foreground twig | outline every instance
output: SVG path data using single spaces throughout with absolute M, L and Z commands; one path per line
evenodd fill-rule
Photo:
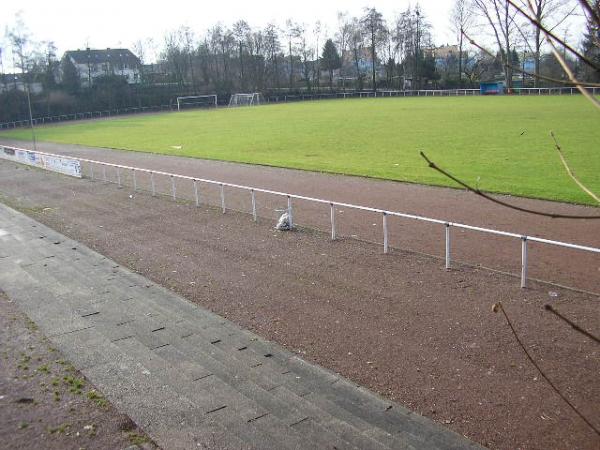
M 562 163 L 566 170 L 568 174 L 579 187 L 587 194 L 591 197 L 598 203 L 600 204 L 600 199 L 595 193 L 590 190 L 584 185 L 580 181 L 574 174 L 570 168 L 563 154 L 562 149 L 557 140 L 557 139 L 552 131 L 550 133 L 554 141 L 556 149 L 560 157 Z
M 546 304 L 544 307 L 546 310 L 551 312 L 559 318 L 568 324 L 574 329 L 585 336 L 599 344 L 600 344 L 600 339 L 589 332 L 585 330 L 567 318 L 557 311 L 550 305 Z
M 588 82 L 584 83 L 578 80 L 573 81 L 569 79 L 567 80 L 563 80 L 533 73 L 522 69 L 507 62 L 504 65 L 512 70 L 512 71 L 533 77 L 538 79 L 568 86 L 574 86 L 577 88 L 586 86 L 587 87 L 600 87 L 600 83 Z M 493 53 L 479 44 L 462 30 L 461 31 L 462 35 L 469 41 L 469 43 L 488 56 L 495 59 L 497 57 Z
M 532 17 L 512 0 L 506 0 L 514 8 L 526 19 L 533 25 L 541 30 L 548 37 L 553 39 L 568 51 L 591 68 L 598 69 L 598 65 L 568 44 L 565 40 L 560 38 L 536 18 Z M 531 3 L 529 3 L 530 9 L 531 7 Z
M 577 407 L 570 402 L 551 381 L 535 361 L 529 353 L 519 337 L 511 321 L 501 303 L 497 303 L 493 305 L 493 312 L 497 313 L 498 311 L 502 312 L 510 328 L 515 339 L 531 363 L 537 370 L 544 379 L 561 399 L 590 427 L 596 434 L 600 436 L 600 430 L 593 425 L 577 408 Z
M 600 26 L 600 16 L 597 11 L 594 10 L 594 9 L 587 0 L 579 0 L 580 5 L 581 5 L 585 12 L 589 15 L 590 19 L 590 20 L 594 20 L 597 25 Z
M 494 203 L 519 211 L 536 215 L 553 218 L 574 219 L 600 219 L 600 215 L 593 216 L 569 215 L 553 213 L 549 213 L 521 207 L 499 200 L 483 192 L 477 188 L 474 188 L 463 181 L 457 178 L 438 166 L 432 161 L 421 151 L 420 154 L 427 162 L 430 168 L 431 168 L 457 183 L 461 186 L 481 197 Z
M 552 52 L 555 58 L 558 62 L 567 76 L 576 86 L 581 93 L 585 97 L 595 106 L 600 110 L 600 102 L 594 95 L 590 94 L 584 86 L 575 76 L 565 59 L 560 53 L 555 42 L 564 47 L 570 49 L 564 41 L 556 37 L 540 24 L 539 29 L 545 36 L 547 41 L 551 47 Z M 584 62 L 597 70 L 599 69 L 598 66 L 592 63 L 588 60 L 584 59 Z M 534 12 L 534 6 L 531 0 L 528 3 L 531 11 Z

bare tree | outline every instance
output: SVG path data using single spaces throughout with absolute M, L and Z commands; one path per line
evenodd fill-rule
M 458 69 L 458 87 L 462 86 L 463 63 L 464 59 L 463 57 L 464 39 L 463 30 L 468 29 L 472 24 L 473 20 L 473 16 L 469 0 L 455 0 L 451 15 L 451 22 L 453 31 L 456 33 L 459 46 Z
M 184 29 L 181 28 L 174 31 L 169 32 L 164 36 L 165 41 L 164 42 L 165 46 L 162 55 L 166 61 L 176 82 L 183 88 L 185 85 L 185 80 L 188 69 L 189 59 L 186 53 L 184 43 Z
M 411 52 L 413 31 L 412 20 L 412 12 L 410 6 L 406 11 L 402 12 L 396 19 L 392 33 L 393 33 L 392 39 L 394 43 L 396 56 L 402 71 L 399 75 L 406 74 L 406 65 L 403 63 Z M 404 88 L 404 84 L 397 87 Z
M 360 63 L 362 58 L 362 54 L 364 46 L 364 37 L 362 28 L 359 20 L 354 17 L 351 28 L 349 43 L 352 53 L 353 60 L 357 81 L 358 89 L 363 90 L 363 80 L 364 76 L 361 70 Z
M 340 76 L 342 80 L 342 88 L 345 92 L 345 78 L 344 65 L 349 47 L 349 43 L 351 38 L 352 28 L 352 22 L 347 13 L 338 12 L 337 19 L 338 17 L 338 28 L 335 37 L 337 42 L 337 46 L 341 57 Z
M 268 24 L 264 31 L 266 48 L 265 50 L 269 61 L 270 71 L 268 75 L 271 79 L 272 85 L 274 80 L 275 87 L 280 88 L 280 81 L 278 61 L 278 56 L 281 51 L 281 43 L 279 37 L 279 31 L 275 24 Z
M 13 58 L 13 65 L 20 70 L 23 75 L 28 71 L 28 66 L 30 62 L 31 54 L 30 44 L 31 44 L 30 34 L 20 15 L 16 15 L 15 25 L 11 28 L 7 28 L 6 32 L 6 36 L 10 46 L 11 46 Z
M 286 34 L 288 42 L 289 70 L 289 88 L 292 89 L 294 84 L 294 52 L 296 45 L 298 39 L 303 31 L 302 26 L 295 22 L 291 19 L 286 20 Z
M 183 46 L 183 50 L 186 55 L 188 59 L 188 65 L 190 73 L 191 83 L 192 89 L 195 93 L 196 89 L 196 83 L 194 69 L 195 38 L 194 32 L 188 27 L 184 26 L 181 31 L 182 35 Z
M 320 50 L 320 37 L 323 30 L 323 25 L 318 19 L 314 26 L 313 31 L 314 36 L 316 44 L 315 49 L 312 54 L 316 56 L 316 59 L 313 65 L 313 83 L 316 87 L 318 92 L 320 88 L 320 60 L 319 56 Z
M 5 72 L 4 65 L 5 46 L 4 41 L 0 41 L 0 81 L 2 88 L 2 90 L 6 89 L 6 76 Z
M 387 87 L 391 87 L 393 80 L 394 76 L 394 72 L 396 65 L 396 47 L 393 40 L 393 30 L 386 26 L 382 34 L 381 53 L 384 64 L 386 75 L 386 81 Z
M 476 10 L 492 31 L 501 57 L 505 79 L 505 84 L 508 91 L 512 91 L 512 81 L 513 67 L 511 59 L 517 25 L 515 19 L 517 12 L 511 5 L 509 0 L 473 0 L 473 4 Z
M 372 74 L 372 87 L 375 93 L 377 89 L 376 76 L 377 52 L 377 47 L 382 41 L 382 36 L 385 30 L 385 22 L 381 13 L 374 8 L 366 8 L 363 16 L 361 19 L 361 23 L 369 40 L 371 52 Z
M 306 27 L 303 25 L 298 28 L 298 50 L 302 65 L 302 75 L 308 91 L 312 90 L 311 69 L 314 71 L 314 48 L 309 43 L 307 37 L 307 32 Z
M 561 25 L 571 16 L 572 16 L 577 8 L 577 4 L 573 5 L 569 0 L 520 0 L 519 5 L 525 9 L 530 9 L 531 15 L 538 23 L 543 23 L 552 32 Z M 530 25 L 533 45 L 530 47 L 534 57 L 534 81 L 536 88 L 539 82 L 541 55 L 541 50 L 546 38 L 541 28 L 532 24 L 527 24 Z M 526 33 L 522 32 L 523 37 L 526 39 Z M 518 27 L 522 30 L 526 27 Z
M 244 61 L 244 57 L 243 50 L 245 43 L 249 40 L 249 36 L 251 32 L 251 28 L 247 22 L 242 19 L 234 24 L 233 29 L 233 34 L 237 42 L 239 54 L 240 74 L 240 85 L 242 90 L 245 90 Z

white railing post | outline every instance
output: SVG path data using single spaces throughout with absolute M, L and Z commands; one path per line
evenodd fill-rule
M 221 204 L 223 214 L 227 213 L 226 212 L 225 198 L 224 189 L 224 185 L 222 184 L 220 184 L 220 188 Z
M 102 166 L 103 170 L 103 180 L 106 184 L 107 181 L 106 166 L 107 165 L 104 165 Z
M 293 218 L 293 213 L 291 196 L 288 196 L 287 198 L 288 202 L 288 206 L 287 210 L 288 214 L 289 226 L 290 229 L 293 229 L 293 223 L 294 225 Z
M 386 255 L 389 251 L 388 232 L 387 216 L 387 213 L 383 212 L 383 232 L 384 244 L 383 242 L 384 248 L 384 252 Z
M 133 185 L 134 192 L 138 191 L 137 190 L 137 182 L 135 169 L 132 169 Z
M 451 258 L 450 254 L 451 250 L 450 244 L 451 246 L 450 237 L 450 224 L 446 222 L 445 227 L 445 267 L 447 270 L 451 268 Z
M 153 197 L 156 196 L 156 192 L 154 176 L 154 172 L 150 172 L 151 182 L 152 195 Z
M 331 231 L 331 238 L 332 240 L 336 240 L 336 232 L 335 213 L 335 207 L 333 203 L 330 203 L 330 211 Z
M 120 171 L 120 167 L 117 167 L 117 179 L 118 187 L 121 188 L 121 182 Z
M 526 288 L 527 280 L 528 253 L 527 240 L 527 236 L 522 236 L 521 239 L 522 244 L 522 248 L 521 281 L 521 288 Z
M 199 207 L 200 205 L 198 190 L 197 181 L 196 179 L 193 180 L 194 194 L 196 207 Z
M 257 217 L 256 200 L 255 193 L 254 189 L 251 189 L 252 210 L 253 221 L 256 222 L 257 222 Z
M 90 172 L 91 180 L 94 180 L 94 168 L 93 163 L 90 163 Z
M 173 200 L 176 201 L 176 190 L 175 177 L 172 175 L 171 174 L 172 194 Z

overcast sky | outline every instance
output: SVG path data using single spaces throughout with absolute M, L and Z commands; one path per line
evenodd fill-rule
M 271 21 L 283 25 L 288 18 L 311 25 L 320 20 L 327 28 L 329 34 L 334 35 L 338 11 L 346 11 L 352 15 L 360 15 L 365 6 L 374 6 L 383 13 L 387 20 L 391 20 L 410 4 L 416 4 L 407 0 L 293 0 L 218 0 L 214 1 L 198 0 L 194 1 L 172 0 L 164 2 L 109 0 L 81 2 L 62 0 L 31 0 L 22 2 L 3 2 L 0 18 L 0 33 L 2 37 L 7 26 L 12 26 L 16 14 L 21 10 L 23 19 L 35 39 L 53 41 L 58 48 L 60 54 L 69 49 L 85 48 L 87 42 L 91 48 L 130 47 L 134 41 L 151 37 L 161 44 L 163 35 L 168 31 L 186 24 L 199 35 L 218 22 L 231 24 L 242 18 L 254 26 L 264 26 Z M 433 26 L 436 43 L 442 44 L 453 40 L 448 20 L 453 0 L 424 0 L 419 3 Z
M 134 41 L 152 38 L 157 46 L 162 47 L 164 34 L 183 25 L 189 26 L 198 37 L 218 22 L 229 25 L 243 18 L 253 27 L 261 27 L 271 22 L 281 25 L 288 19 L 307 24 L 310 30 L 318 19 L 326 28 L 324 35 L 333 36 L 337 25 L 337 12 L 342 11 L 357 16 L 361 15 L 365 6 L 374 7 L 383 13 L 385 18 L 391 21 L 410 4 L 414 6 L 416 2 L 407 0 L 214 0 L 174 0 L 157 2 L 160 6 L 154 5 L 152 1 L 125 0 L 108 0 L 81 2 L 62 0 L 26 0 L 22 2 L 4 2 L 0 16 L 0 43 L 4 38 L 6 29 L 13 26 L 16 14 L 20 13 L 34 40 L 41 41 L 53 41 L 57 47 L 59 58 L 65 50 L 89 48 L 125 47 L 132 49 Z M 423 12 L 433 27 L 434 42 L 438 45 L 455 42 L 455 38 L 450 29 L 450 13 L 454 0 L 420 0 L 420 4 Z M 581 32 L 582 19 L 576 19 L 570 29 L 573 35 Z M 11 66 L 10 55 L 4 54 L 4 69 Z

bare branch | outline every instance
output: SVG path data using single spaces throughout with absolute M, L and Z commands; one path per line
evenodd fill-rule
M 508 208 L 523 212 L 546 217 L 566 219 L 600 219 L 600 215 L 592 216 L 568 215 L 544 212 L 517 206 L 508 203 L 497 199 L 481 191 L 477 188 L 472 187 L 463 181 L 457 178 L 438 166 L 433 162 L 421 151 L 420 154 L 427 162 L 430 167 L 470 191 L 483 198 L 492 202 Z
M 591 20 L 594 20 L 600 27 L 600 16 L 588 2 L 589 1 L 583 0 L 579 0 L 580 5 L 581 5 L 585 12 L 589 15 Z
M 599 344 L 600 344 L 600 339 L 589 332 L 585 330 L 567 318 L 557 311 L 550 305 L 546 304 L 544 307 L 546 310 L 551 312 L 559 318 L 568 324 L 574 329 L 585 336 Z
M 515 8 L 519 13 L 536 27 L 540 29 L 547 37 L 547 39 L 551 38 L 558 43 L 568 51 L 574 55 L 583 62 L 589 66 L 594 69 L 598 69 L 598 65 L 585 56 L 575 49 L 570 46 L 565 40 L 558 37 L 536 18 L 531 16 L 519 6 L 515 4 L 513 0 L 507 0 L 507 2 Z M 532 8 L 531 2 L 529 7 Z
M 568 49 L 570 48 L 565 41 L 555 36 L 550 32 L 538 21 L 536 21 L 539 28 L 544 34 L 552 49 L 553 54 L 567 76 L 576 86 L 581 93 L 595 106 L 600 110 L 600 101 L 587 91 L 577 79 L 563 57 L 558 50 L 556 46 L 556 43 L 563 46 Z M 534 13 L 534 7 L 532 0 L 528 0 L 529 7 L 531 12 Z M 591 63 L 591 68 L 598 69 L 597 65 Z M 525 16 L 529 17 L 526 13 L 522 12 Z M 507 0 L 507 1 L 512 3 L 512 0 Z
M 550 39 L 549 35 L 546 35 L 549 42 L 552 48 L 552 52 L 559 63 L 568 77 L 576 86 L 581 93 L 595 106 L 600 110 L 600 101 L 591 94 L 585 88 L 580 82 L 575 82 L 577 81 L 575 76 L 564 59 L 560 54 L 554 42 Z
M 544 379 L 561 399 L 593 430 L 596 434 L 600 436 L 600 430 L 593 425 L 577 408 L 577 407 L 570 402 L 552 382 L 535 361 L 529 353 L 519 337 L 515 329 L 502 304 L 503 303 L 497 303 L 493 305 L 493 312 L 497 313 L 498 311 L 502 312 L 517 342 L 531 363 L 537 370 Z
M 541 75 L 537 75 L 531 72 L 523 70 L 513 65 L 509 65 L 511 69 L 517 72 L 540 79 L 551 82 L 569 86 L 573 86 L 578 87 L 578 86 L 587 87 L 600 87 L 600 83 L 584 83 L 576 79 L 574 80 L 562 80 Z M 463 30 L 462 33 L 469 42 L 472 45 L 492 58 L 497 58 L 494 54 L 479 44 L 468 35 Z
M 600 204 L 600 198 L 594 193 L 590 190 L 578 179 L 570 168 L 562 151 L 562 149 L 558 142 L 556 137 L 552 131 L 550 133 L 554 141 L 556 149 L 560 157 L 562 163 L 566 170 L 568 174 L 579 187 L 587 194 L 591 197 L 598 203 Z

